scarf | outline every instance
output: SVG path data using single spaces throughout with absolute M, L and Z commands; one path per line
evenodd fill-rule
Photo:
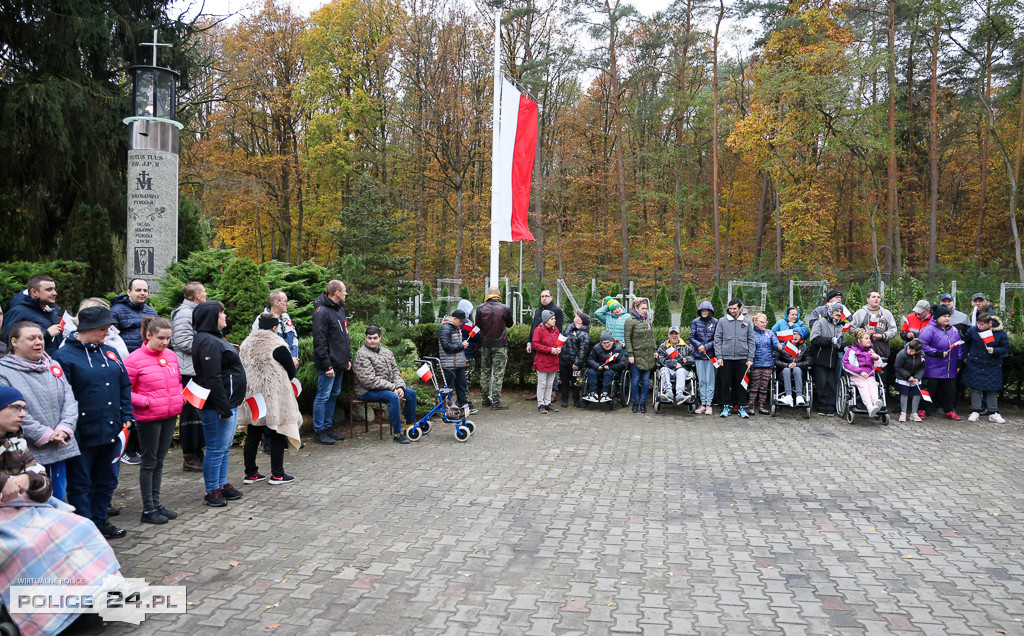
M 41 358 L 37 361 L 31 361 L 11 353 L 10 357 L 13 362 L 27 371 L 34 372 L 48 371 L 52 364 L 52 361 L 50 357 L 47 353 L 43 352 Z

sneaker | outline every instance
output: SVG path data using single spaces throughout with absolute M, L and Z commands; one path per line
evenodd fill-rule
M 203 503 L 211 507 L 223 507 L 227 505 L 226 499 L 225 499 L 221 488 L 217 488 L 210 491 L 204 497 Z
M 162 506 L 158 504 L 156 509 L 165 517 L 170 520 L 176 519 L 179 515 L 177 513 Z
M 612 402 L 612 400 L 607 392 L 603 392 L 600 396 L 599 400 L 601 403 L 605 403 Z
M 907 421 L 907 417 L 906 413 L 901 412 L 898 419 L 899 422 L 903 423 Z
M 759 406 L 758 411 L 758 413 L 765 415 L 769 415 L 771 414 L 771 410 L 764 406 Z
M 344 441 L 346 437 L 336 432 L 333 428 L 329 428 L 326 432 L 328 436 L 329 436 L 336 441 Z
M 914 421 L 921 421 L 926 418 L 926 414 L 924 410 L 920 410 L 916 412 L 919 419 Z
M 789 407 L 794 407 L 794 402 L 792 396 L 788 395 L 784 395 L 778 400 L 779 404 Z
M 923 420 L 919 413 L 912 413 L 910 417 L 910 421 L 913 422 L 922 422 Z
M 469 415 L 474 414 L 478 412 L 478 409 L 474 408 L 472 405 L 468 405 L 465 407 L 465 411 L 466 415 Z
M 483 397 L 481 402 L 483 407 L 488 407 L 492 406 L 492 403 L 489 397 Z
M 335 442 L 334 438 L 325 431 L 316 431 L 314 434 L 314 442 L 323 445 L 333 445 Z
M 550 413 L 558 412 L 559 410 L 560 409 L 554 407 L 550 404 L 546 404 L 548 405 L 544 405 L 545 410 Z
M 252 484 L 257 483 L 266 479 L 267 477 L 257 472 L 252 475 L 246 474 L 243 480 L 243 484 Z
M 100 533 L 108 540 L 125 537 L 128 531 L 117 527 L 107 521 L 99 529 Z
M 294 481 L 294 477 L 290 475 L 286 474 L 280 475 L 272 475 L 268 481 L 269 484 L 276 485 L 286 484 L 290 483 Z
M 961 418 L 953 410 L 944 414 L 943 418 L 954 421 L 961 421 Z
M 727 405 L 725 405 L 721 413 L 720 417 L 727 417 L 730 415 L 731 411 L 731 407 Z
M 592 402 L 598 402 L 599 399 L 596 393 L 591 392 L 586 395 L 582 398 L 583 401 Z
M 705 414 L 708 415 L 714 415 L 713 409 L 712 405 L 708 404 L 709 405 L 705 405 Z
M 539 405 L 537 408 L 538 413 L 542 415 L 544 415 L 548 414 L 548 410 L 546 409 L 544 405 Z
M 801 407 L 806 407 L 806 402 L 803 396 L 802 395 L 798 395 L 795 402 L 796 406 Z
M 244 494 L 229 483 L 225 483 L 221 488 L 222 496 L 228 501 L 240 499 Z
M 739 407 L 738 412 L 740 417 L 744 419 L 749 418 L 749 415 L 744 407 Z
M 993 412 L 995 413 L 990 414 L 988 418 L 991 422 L 1002 424 L 1006 421 L 998 412 Z
M 152 524 L 164 524 L 168 523 L 168 518 L 161 514 L 157 508 L 149 511 L 144 511 L 141 516 L 141 522 Z
M 704 406 L 702 405 L 698 405 L 700 406 L 697 406 L 694 412 L 696 414 L 703 414 L 704 412 Z
M 404 432 L 400 434 L 393 436 L 393 442 L 401 444 L 407 444 L 411 443 L 411 441 Z
M 967 418 L 969 422 L 974 422 L 979 421 L 980 417 L 979 413 L 975 411 L 976 412 L 971 412 Z
M 690 396 L 686 394 L 683 394 L 683 395 L 679 397 L 675 400 L 675 404 L 677 405 L 681 405 L 686 403 L 690 400 Z
M 141 464 L 141 453 L 126 453 L 121 455 L 121 462 L 125 464 L 132 465 L 137 465 Z
M 875 417 L 882 408 L 882 400 L 876 400 L 868 410 L 868 415 L 871 417 Z
M 492 410 L 508 410 L 509 406 L 503 403 L 496 399 L 492 401 L 491 406 Z
M 662 395 L 661 393 L 660 399 L 661 403 L 667 404 L 671 404 L 673 402 L 673 398 L 671 394 L 667 393 L 663 393 Z

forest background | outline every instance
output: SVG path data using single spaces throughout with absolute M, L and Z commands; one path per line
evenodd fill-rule
M 702 291 L 728 279 L 767 280 L 779 294 L 789 279 L 828 279 L 839 285 L 918 277 L 935 291 L 953 279 L 993 294 L 1001 281 L 1024 281 L 1016 219 L 1024 124 L 1024 5 L 1013 0 L 850 1 L 678 0 L 663 11 L 645 17 L 620 0 L 508 0 L 503 8 L 501 60 L 504 71 L 540 103 L 540 137 L 529 220 L 537 242 L 525 244 L 524 279 L 536 289 L 562 277 L 578 287 L 592 278 L 626 285 L 633 279 L 653 297 L 655 277 L 678 302 L 688 282 Z M 129 85 L 124 69 L 149 55 L 139 44 L 159 25 L 161 38 L 174 46 L 160 63 L 182 72 L 181 256 L 223 246 L 256 262 L 320 263 L 351 279 L 382 285 L 461 277 L 478 297 L 486 274 L 489 225 L 493 6 L 468 0 L 335 0 L 304 17 L 283 0 L 270 0 L 233 19 L 186 15 L 156 0 L 75 3 L 23 0 L 1 5 L 0 96 L 0 248 L 9 260 L 67 259 L 88 264 L 96 294 L 123 285 L 126 137 Z M 502 248 L 502 274 L 517 278 L 518 245 Z M 756 31 L 724 30 L 727 18 L 756 18 Z

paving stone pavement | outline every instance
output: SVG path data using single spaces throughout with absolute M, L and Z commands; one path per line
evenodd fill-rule
M 242 485 L 241 449 L 233 448 L 230 478 L 246 495 L 222 510 L 202 507 L 200 475 L 180 472 L 180 451 L 172 451 L 164 481 L 164 503 L 182 514 L 164 527 L 140 524 L 135 467 L 123 466 L 116 499 L 130 536 L 114 543 L 125 574 L 157 584 L 185 584 L 189 603 L 187 614 L 150 616 L 139 628 L 122 623 L 79 625 L 69 633 L 152 634 L 264 633 L 269 634 L 901 634 L 1024 634 L 1024 480 L 1020 472 L 1024 435 L 1019 412 L 1003 425 L 936 420 L 880 427 L 860 418 L 851 426 L 836 418 L 722 418 L 686 414 L 673 408 L 659 415 L 572 409 L 544 417 L 517 395 L 510 412 L 477 414 L 477 433 L 464 445 L 440 425 L 418 443 L 402 446 L 378 439 L 375 431 L 327 448 L 308 443 L 303 451 L 286 456 L 286 470 L 297 478 L 292 486 Z

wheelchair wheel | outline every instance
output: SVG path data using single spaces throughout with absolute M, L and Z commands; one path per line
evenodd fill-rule
M 890 414 L 887 413 L 880 415 L 879 418 L 880 423 L 884 426 L 888 426 L 889 425 L 891 420 L 889 415 Z
M 632 375 L 631 370 L 627 368 L 620 377 L 620 385 L 619 389 L 620 397 L 620 401 L 623 406 L 629 406 L 631 403 L 631 379 Z
M 775 419 L 777 412 L 776 397 L 773 391 L 770 401 L 770 416 Z
M 805 390 L 806 394 L 805 419 L 811 419 L 814 396 L 813 385 L 809 380 L 805 385 Z
M 652 406 L 654 413 L 658 414 L 662 411 L 663 407 L 660 397 L 658 393 L 654 393 L 653 402 Z
M 687 412 L 691 414 L 695 412 L 696 408 L 695 401 L 691 401 L 686 404 Z
M 852 423 L 853 415 L 851 407 L 849 403 L 848 386 L 847 382 L 844 377 L 840 382 L 837 389 L 836 404 L 836 411 L 839 416 L 844 418 L 848 423 Z
M 470 434 L 471 435 L 475 433 L 475 423 L 469 419 L 465 420 L 464 425 L 468 430 Z

